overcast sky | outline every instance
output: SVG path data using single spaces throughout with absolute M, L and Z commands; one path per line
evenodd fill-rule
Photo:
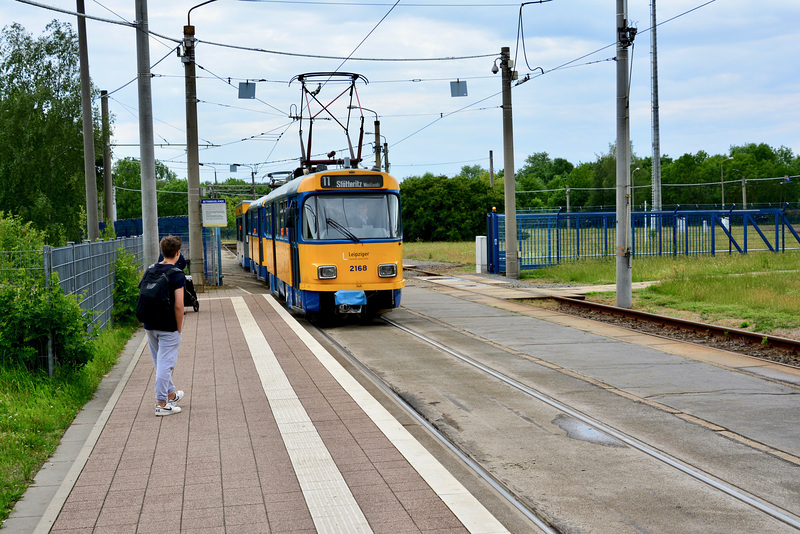
M 359 102 L 380 115 L 381 132 L 389 146 L 390 172 L 400 179 L 429 172 L 454 176 L 465 164 L 489 168 L 489 151 L 493 149 L 495 171 L 503 167 L 501 76 L 490 71 L 503 46 L 509 46 L 521 79 L 531 72 L 531 80 L 513 88 L 515 168 L 523 166 L 528 155 L 541 151 L 577 164 L 607 152 L 616 135 L 615 1 L 561 0 L 523 6 L 522 17 L 524 40 L 518 36 L 520 3 L 473 0 L 409 0 L 253 1 L 219 0 L 191 11 L 197 38 L 199 143 L 216 146 L 200 149 L 202 181 L 223 180 L 232 175 L 250 180 L 249 167 L 231 175 L 228 165 L 238 163 L 254 167 L 258 181 L 269 172 L 294 169 L 301 152 L 298 123 L 290 118 L 300 104 L 300 85 L 289 80 L 302 73 L 339 70 L 363 75 L 370 83 L 357 83 Z M 754 142 L 800 151 L 800 1 L 795 0 L 664 0 L 658 3 L 658 67 L 662 155 L 674 157 L 703 150 L 711 154 L 727 154 L 730 146 Z M 186 177 L 184 68 L 175 50 L 187 20 L 187 11 L 201 1 L 151 0 L 148 7 L 150 31 L 165 36 L 150 39 L 155 140 L 172 147 L 156 147 L 156 157 L 182 177 Z M 95 87 L 111 92 L 110 108 L 114 118 L 114 158 L 139 157 L 137 83 L 136 56 L 135 31 L 129 27 L 88 20 L 89 69 Z M 628 0 L 629 21 L 639 29 L 632 52 L 631 139 L 637 156 L 651 156 L 651 60 L 650 1 Z M 5 26 L 15 21 L 37 37 L 52 19 L 70 22 L 76 30 L 75 17 L 12 0 L 1 0 L 0 18 Z M 135 20 L 135 0 L 85 0 L 87 15 L 128 22 Z M 331 121 L 316 121 L 312 153 L 344 153 L 346 139 Z M 238 84 L 258 79 L 255 100 L 238 99 Z M 343 87 L 330 83 L 323 88 L 318 98 L 328 103 Z M 450 83 L 466 80 L 468 96 L 451 98 Z M 42 4 L 75 10 L 75 1 L 35 0 Z M 374 113 L 366 112 L 367 132 L 373 132 Z M 374 162 L 371 143 L 365 147 L 364 160 Z

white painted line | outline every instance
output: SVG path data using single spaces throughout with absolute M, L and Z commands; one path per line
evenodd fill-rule
M 232 302 L 265 392 L 288 452 L 317 531 L 321 533 L 372 533 L 371 528 L 326 447 L 301 403 L 243 298 L 233 296 Z
M 268 294 L 263 296 L 318 359 L 365 412 L 445 503 L 468 530 L 474 534 L 495 534 L 508 533 L 507 529 L 437 460 L 372 396 L 300 325 L 284 307 Z

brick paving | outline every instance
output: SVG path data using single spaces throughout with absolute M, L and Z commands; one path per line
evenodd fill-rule
M 367 531 L 391 533 L 459 533 L 469 531 L 333 376 L 263 296 L 227 291 L 202 294 L 200 313 L 187 312 L 183 338 L 174 377 L 177 387 L 186 391 L 180 415 L 154 417 L 154 372 L 149 351 L 145 348 L 50 531 L 57 533 L 141 533 L 156 532 L 219 533 L 352 532 L 352 528 L 338 519 L 328 523 L 315 521 L 273 411 L 282 408 L 269 402 L 231 299 L 241 298 L 257 324 L 367 522 Z

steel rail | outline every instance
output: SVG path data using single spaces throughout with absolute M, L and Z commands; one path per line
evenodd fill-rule
M 319 327 L 315 325 L 317 331 L 346 358 L 389 397 L 395 401 L 401 408 L 427 430 L 443 445 L 463 462 L 521 513 L 543 531 L 548 534 L 558 534 L 560 532 L 547 523 L 516 498 L 507 488 L 453 443 L 418 412 L 403 398 L 397 393 L 382 379 L 363 364 L 346 349 Z
M 487 366 L 454 351 L 436 341 L 414 331 L 393 321 L 383 317 L 385 322 L 443 351 L 512 387 L 552 407 L 561 411 L 639 451 L 654 459 L 662 462 L 697 480 L 706 484 L 737 500 L 746 504 L 796 529 L 800 529 L 800 521 L 785 511 L 761 501 L 741 490 L 717 480 L 710 475 L 690 466 L 667 454 L 657 450 L 638 440 L 604 424 L 586 415 Z
M 750 344 L 767 344 L 772 347 L 790 350 L 796 353 L 800 353 L 800 341 L 788 338 L 755 332 L 748 331 L 743 329 L 725 327 L 678 318 L 629 309 L 562 296 L 553 296 L 548 298 L 565 305 L 591 310 L 614 316 L 661 324 L 684 330 L 712 334 L 717 337 L 738 340 Z

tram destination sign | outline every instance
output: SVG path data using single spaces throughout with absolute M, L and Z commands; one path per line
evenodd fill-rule
M 351 175 L 323 175 L 321 178 L 321 189 L 362 189 L 383 188 L 383 175 L 363 175 L 353 174 Z

